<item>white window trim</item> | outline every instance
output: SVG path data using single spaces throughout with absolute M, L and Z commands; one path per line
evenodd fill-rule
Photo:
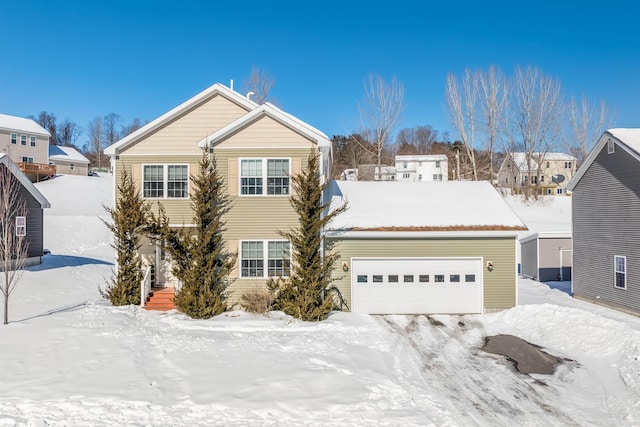
M 10 133 L 10 143 L 16 145 L 18 144 L 18 134 L 16 133 Z
M 16 216 L 15 225 L 16 230 L 15 231 L 15 235 L 20 237 L 25 236 L 26 236 L 27 232 L 27 226 L 26 217 L 24 216 Z
M 290 250 L 289 259 L 289 263 L 290 269 L 292 264 L 291 249 L 291 241 L 284 239 L 245 239 L 239 241 L 238 246 L 238 256 L 239 260 L 238 265 L 238 277 L 241 279 L 257 279 L 262 278 L 267 279 L 270 277 L 278 277 L 276 276 L 269 276 L 268 253 L 268 246 L 269 242 L 288 242 Z M 243 276 L 242 273 L 242 244 L 245 242 L 263 242 L 263 276 Z M 290 276 L 282 276 L 284 279 Z
M 37 143 L 37 137 L 33 136 L 29 136 L 29 142 L 31 147 L 36 147 Z
M 143 199 L 152 200 L 186 200 L 190 199 L 190 164 L 186 163 L 146 163 L 142 164 L 140 180 L 140 188 L 141 194 Z M 163 166 L 163 197 L 144 197 L 144 170 L 146 166 Z M 186 197 L 168 197 L 168 166 L 187 166 L 187 180 Z
M 615 145 L 614 141 L 609 139 L 607 142 L 607 150 L 608 154 L 612 154 L 615 153 Z
M 22 145 L 27 146 L 28 138 L 28 136 L 24 134 L 20 134 L 20 145 Z M 23 137 L 24 139 L 24 144 L 23 141 Z
M 289 157 L 242 157 L 238 159 L 238 178 L 237 182 L 238 186 L 238 193 L 239 197 L 290 197 L 292 190 L 291 170 L 292 166 L 292 159 Z M 289 178 L 289 185 L 288 194 L 267 194 L 267 177 L 268 160 L 288 160 L 289 168 L 288 176 Z M 262 169 L 262 194 L 242 194 L 242 160 L 260 160 Z
M 30 156 L 22 156 L 22 163 L 32 163 L 34 162 L 34 158 Z
M 613 284 L 615 289 L 627 290 L 627 272 L 628 268 L 627 267 L 626 256 L 614 255 L 614 263 Z M 617 270 L 617 260 L 619 259 L 623 259 L 624 261 L 624 272 L 620 272 L 624 274 L 624 287 L 617 286 L 617 282 L 616 277 L 617 273 L 620 273 Z

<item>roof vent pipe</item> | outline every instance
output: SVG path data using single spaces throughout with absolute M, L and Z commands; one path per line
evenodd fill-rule
M 255 93 L 251 91 L 247 93 L 246 96 L 247 99 L 251 100 L 251 95 L 252 97 Z

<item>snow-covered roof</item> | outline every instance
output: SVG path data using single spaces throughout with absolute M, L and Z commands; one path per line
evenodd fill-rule
M 396 155 L 395 158 L 396 163 L 400 161 L 447 161 L 448 159 L 446 155 L 442 154 L 436 154 L 434 155 Z
M 537 239 L 572 239 L 572 231 L 539 231 L 521 238 L 519 243 L 525 243 Z
M 34 185 L 29 179 L 8 156 L 4 153 L 0 153 L 0 165 L 5 165 L 19 181 L 25 188 L 40 204 L 42 208 L 50 208 L 51 206 L 48 200 L 44 196 Z
M 548 152 L 543 154 L 542 161 L 574 161 L 578 160 L 575 157 L 565 153 L 557 152 Z M 526 160 L 527 158 L 527 153 L 521 152 L 510 153 L 514 162 L 517 166 L 520 171 L 525 172 L 529 170 Z M 538 155 L 534 153 L 531 159 L 531 170 L 538 170 L 538 162 L 537 164 Z
M 347 201 L 348 209 L 329 222 L 327 229 L 335 231 L 483 231 L 527 230 L 525 225 L 491 184 L 485 181 L 408 182 L 374 182 L 334 181 L 331 188 L 332 194 L 331 207 L 335 208 Z
M 575 187 L 587 170 L 597 157 L 609 140 L 613 141 L 615 145 L 620 147 L 625 150 L 640 162 L 640 128 L 614 128 L 605 131 L 596 144 L 589 153 L 578 171 L 567 185 L 568 190 L 573 191 Z
M 89 164 L 90 162 L 88 159 L 75 149 L 73 147 L 59 146 L 49 145 L 49 160 L 58 161 L 66 161 Z
M 13 116 L 4 114 L 0 114 L 0 128 L 4 129 L 11 130 L 19 131 L 27 133 L 43 135 L 50 137 L 50 133 L 44 128 L 34 121 L 30 119 Z

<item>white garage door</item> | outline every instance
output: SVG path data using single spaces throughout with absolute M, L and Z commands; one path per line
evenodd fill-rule
M 482 313 L 483 284 L 482 269 L 482 258 L 351 258 L 352 312 L 375 314 L 457 314 Z

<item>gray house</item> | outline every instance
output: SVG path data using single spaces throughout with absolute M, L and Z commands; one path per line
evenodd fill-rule
M 575 297 L 604 304 L 624 311 L 640 313 L 640 234 L 640 129 L 619 128 L 605 131 L 567 187 L 573 192 L 572 202 L 573 254 L 573 292 Z
M 572 246 L 571 232 L 537 232 L 520 239 L 521 249 L 522 275 L 544 282 L 549 281 L 566 281 L 571 280 Z
M 47 200 L 38 190 L 30 180 L 6 154 L 0 152 L 0 170 L 7 169 L 11 174 L 10 186 L 14 185 L 18 186 L 20 196 L 25 202 L 27 211 L 25 216 L 15 218 L 16 227 L 16 233 L 23 233 L 28 242 L 28 251 L 27 255 L 26 266 L 36 265 L 41 263 L 43 252 L 43 208 L 50 208 L 50 204 Z

